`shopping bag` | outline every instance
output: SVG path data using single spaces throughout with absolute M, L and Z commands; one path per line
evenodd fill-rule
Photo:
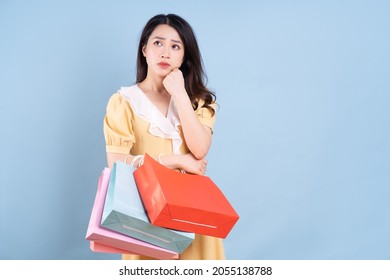
M 173 229 L 187 231 L 216 237 L 225 238 L 239 219 L 238 215 L 222 192 L 218 187 L 209 177 L 205 176 L 182 173 L 175 171 L 164 166 L 146 154 L 142 165 L 134 173 L 134 177 L 149 218 L 152 224 Z
M 109 168 L 105 168 L 99 178 L 99 182 L 91 214 L 86 236 L 86 240 L 98 242 L 103 245 L 114 247 L 122 250 L 132 252 L 136 254 L 147 256 L 158 259 L 178 259 L 179 253 L 159 247 L 151 244 L 104 228 L 100 226 L 104 203 L 111 171 Z
M 149 220 L 139 194 L 133 175 L 135 168 L 118 160 L 113 165 L 107 191 L 101 223 L 102 227 L 109 229 L 152 244 L 179 253 L 181 253 L 191 244 L 195 237 L 194 233 L 173 230 L 151 224 Z

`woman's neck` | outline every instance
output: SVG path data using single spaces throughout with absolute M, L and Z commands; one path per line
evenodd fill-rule
M 165 94 L 166 92 L 166 90 L 163 84 L 163 78 L 161 77 L 153 77 L 150 75 L 148 75 L 143 81 L 139 83 L 139 85 L 144 91 L 161 94 Z

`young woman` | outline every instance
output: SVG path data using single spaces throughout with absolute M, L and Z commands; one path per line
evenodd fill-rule
M 205 78 L 200 51 L 192 27 L 182 18 L 173 14 L 155 16 L 148 21 L 142 32 L 138 48 L 136 84 L 129 87 L 123 87 L 117 92 L 112 95 L 108 103 L 104 123 L 104 131 L 108 164 L 110 168 L 115 161 L 131 162 L 134 156 L 148 154 L 154 157 L 167 167 L 195 174 L 205 175 L 207 163 L 206 156 L 210 148 L 216 111 L 215 95 L 205 85 Z M 189 247 L 180 255 L 180 259 L 224 259 L 224 250 L 222 240 L 218 238 L 200 235 L 196 235 L 195 239 Z M 123 255 L 123 259 L 149 259 L 144 256 L 132 255 Z M 137 159 L 135 166 L 139 163 Z

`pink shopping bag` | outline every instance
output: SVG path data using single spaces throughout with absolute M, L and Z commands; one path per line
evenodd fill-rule
M 128 251 L 117 248 L 110 246 L 105 245 L 95 241 L 90 241 L 90 249 L 94 252 L 106 253 L 123 254 L 135 254 L 132 252 Z

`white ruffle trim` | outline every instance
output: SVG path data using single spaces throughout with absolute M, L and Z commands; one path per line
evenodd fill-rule
M 142 91 L 137 85 L 127 87 L 122 87 L 119 91 L 120 94 L 129 101 L 131 107 L 134 113 L 139 117 L 150 124 L 149 131 L 152 135 L 163 138 L 167 138 L 172 140 L 173 154 L 180 154 L 180 148 L 182 144 L 182 139 L 181 139 L 178 127 L 180 124 L 179 118 L 172 99 L 171 99 L 168 110 L 167 117 L 164 116 Z

